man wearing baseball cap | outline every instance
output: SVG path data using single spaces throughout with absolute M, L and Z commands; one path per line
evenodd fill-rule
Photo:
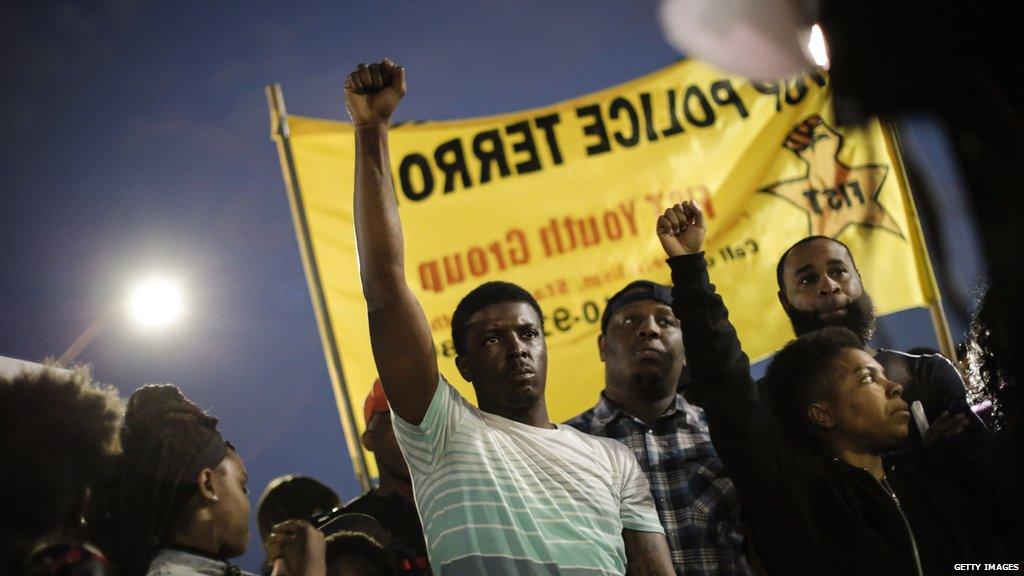
M 379 483 L 377 487 L 351 501 L 332 515 L 364 514 L 373 518 L 392 535 L 391 541 L 398 559 L 400 573 L 407 575 L 431 574 L 421 523 L 414 503 L 409 471 L 405 459 L 395 438 L 388 402 L 379 379 L 374 384 L 364 403 L 363 411 L 366 428 L 361 438 L 362 445 L 374 455 L 379 475 Z
M 671 308 L 672 295 L 670 287 L 644 280 L 631 282 L 610 299 L 602 317 L 598 346 L 601 359 L 605 366 L 605 387 L 594 407 L 566 423 L 589 434 L 616 439 L 631 448 L 648 478 L 659 516 L 665 529 L 676 573 L 707 575 L 753 574 L 746 552 L 746 545 L 736 492 L 713 448 L 703 411 L 677 393 L 677 385 L 686 362 L 680 325 Z

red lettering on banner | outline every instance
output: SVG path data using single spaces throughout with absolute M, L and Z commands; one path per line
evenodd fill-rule
M 497 240 L 488 244 L 471 246 L 463 251 L 445 255 L 421 262 L 418 266 L 421 289 L 433 292 L 441 292 L 451 286 L 461 284 L 471 278 L 480 278 L 495 270 L 502 271 L 512 267 L 522 266 L 530 262 L 530 253 L 526 233 L 520 229 L 509 229 L 501 240 Z
M 606 241 L 616 241 L 622 239 L 626 230 L 633 238 L 639 234 L 635 211 L 635 200 L 620 204 L 614 209 L 606 210 L 603 214 L 580 217 L 570 215 L 563 218 L 551 218 L 548 223 L 539 229 L 540 238 L 546 258 L 572 252 L 579 249 L 595 247 Z

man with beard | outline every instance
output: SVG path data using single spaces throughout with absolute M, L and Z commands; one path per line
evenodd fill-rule
M 361 64 L 345 83 L 346 106 L 353 121 L 356 146 L 354 220 L 360 277 L 368 312 L 370 341 L 377 370 L 390 405 L 395 434 L 407 462 L 434 573 L 442 574 L 501 574 L 587 576 L 622 574 L 673 574 L 668 548 L 645 478 L 634 455 L 621 443 L 588 435 L 550 422 L 545 400 L 547 352 L 541 309 L 532 294 L 508 282 L 487 282 L 473 289 L 456 307 L 451 320 L 457 370 L 474 388 L 479 406 L 472 406 L 440 373 L 430 325 L 406 278 L 403 234 L 391 176 L 388 139 L 391 116 L 406 93 L 405 70 L 386 59 L 379 64 Z
M 632 450 L 649 480 L 661 522 L 664 527 L 677 574 L 708 575 L 744 575 L 753 573 L 746 556 L 744 533 L 736 491 L 713 447 L 704 413 L 676 391 L 677 383 L 686 363 L 680 325 L 671 308 L 671 287 L 640 279 L 627 285 L 609 300 L 601 319 L 601 333 L 597 342 L 601 360 L 605 366 L 605 388 L 595 406 L 566 423 L 584 432 L 621 441 Z
M 913 355 L 898 351 L 874 348 L 868 345 L 875 329 L 875 314 L 869 294 L 864 290 L 859 272 L 846 245 L 830 237 L 810 236 L 797 242 L 784 253 L 777 266 L 778 298 L 789 318 L 796 335 L 800 336 L 824 327 L 844 327 L 855 333 L 864 344 L 865 348 L 884 369 L 891 379 L 903 386 L 903 397 L 910 405 L 919 400 L 925 414 L 916 413 L 904 446 L 919 446 L 922 438 L 927 442 L 941 437 L 955 435 L 969 428 L 981 431 L 984 427 L 970 409 L 962 378 L 950 361 L 940 355 Z

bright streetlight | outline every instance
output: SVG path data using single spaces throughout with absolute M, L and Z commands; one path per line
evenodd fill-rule
M 124 309 L 136 324 L 147 329 L 156 329 L 166 327 L 178 320 L 184 314 L 185 304 L 181 284 L 167 277 L 152 276 L 139 281 L 130 289 Z M 121 315 L 117 309 L 110 309 L 98 316 L 78 337 L 59 359 L 57 364 L 64 365 L 71 364 L 89 344 Z
M 171 279 L 159 277 L 152 277 L 140 281 L 132 288 L 128 302 L 129 314 L 138 325 L 148 328 L 158 328 L 171 324 L 181 317 L 184 307 L 182 291 L 180 285 Z

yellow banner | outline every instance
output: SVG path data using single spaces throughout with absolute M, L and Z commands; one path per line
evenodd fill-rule
M 549 360 L 547 399 L 551 418 L 562 421 L 595 404 L 604 381 L 596 344 L 600 316 L 607 298 L 632 279 L 646 278 L 668 284 L 669 276 L 654 229 L 656 216 L 673 203 L 690 199 L 700 202 L 708 218 L 707 254 L 713 279 L 726 301 L 746 351 L 755 359 L 771 353 L 793 336 L 776 296 L 775 266 L 783 250 L 810 233 L 836 237 L 850 246 L 880 315 L 927 304 L 937 299 L 910 197 L 892 141 L 877 122 L 859 130 L 835 128 L 826 76 L 815 74 L 779 82 L 754 83 L 726 75 L 694 60 L 681 63 L 617 87 L 542 109 L 477 119 L 406 124 L 393 128 L 390 142 L 396 195 L 405 232 L 407 280 L 421 301 L 434 334 L 441 372 L 469 398 L 476 398 L 455 368 L 449 318 L 459 300 L 476 285 L 489 280 L 513 281 L 535 294 L 545 312 Z M 290 116 L 294 168 L 328 311 L 342 357 L 349 398 L 357 417 L 375 376 L 357 267 L 352 214 L 354 139 L 349 123 Z M 809 137 L 793 132 L 801 124 L 813 130 Z M 407 99 L 418 97 L 413 75 Z

